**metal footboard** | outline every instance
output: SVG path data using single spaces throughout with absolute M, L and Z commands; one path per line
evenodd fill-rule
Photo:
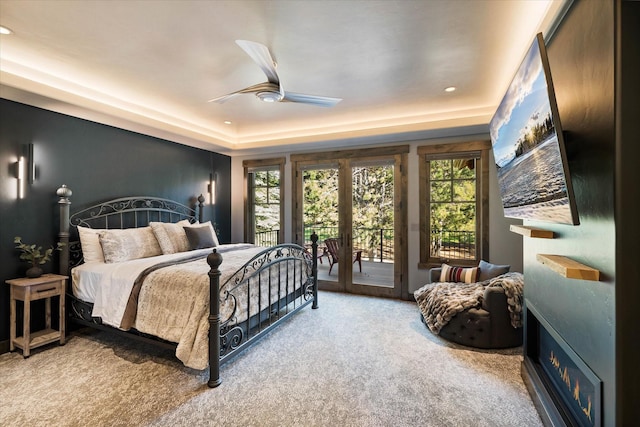
M 317 297 L 317 244 L 318 236 L 314 233 L 311 238 L 312 244 L 311 253 L 303 247 L 292 244 L 285 244 L 266 249 L 253 258 L 235 273 L 223 285 L 219 283 L 222 255 L 215 250 L 206 258 L 211 268 L 209 273 L 210 283 L 209 351 L 210 377 L 208 385 L 216 388 L 221 382 L 219 373 L 220 365 L 230 359 L 262 337 L 280 322 L 311 303 L 313 309 L 318 308 Z M 221 306 L 227 308 L 224 320 L 221 314 Z

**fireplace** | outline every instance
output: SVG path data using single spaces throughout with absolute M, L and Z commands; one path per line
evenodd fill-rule
M 545 424 L 550 425 L 601 427 L 601 383 L 599 379 L 540 314 L 530 302 L 526 301 L 525 342 L 524 347 L 525 359 L 523 363 L 522 375 L 539 412 Z

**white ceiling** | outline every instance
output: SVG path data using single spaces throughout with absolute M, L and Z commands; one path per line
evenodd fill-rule
M 536 32 L 550 33 L 568 0 L 471 0 L 205 1 L 181 0 L 101 1 L 0 0 L 0 23 L 14 32 L 0 37 L 0 93 L 1 97 L 220 152 L 236 155 L 257 148 L 268 150 L 296 149 L 325 145 L 342 146 L 354 141 L 380 141 L 438 130 L 486 126 Z M 237 44 L 236 38 L 265 43 L 278 65 L 278 73 L 285 90 L 342 98 L 337 106 L 329 108 L 290 103 L 266 104 L 251 95 L 241 95 L 220 105 L 206 100 L 267 80 L 261 70 Z M 448 85 L 458 87 L 454 93 L 443 92 Z

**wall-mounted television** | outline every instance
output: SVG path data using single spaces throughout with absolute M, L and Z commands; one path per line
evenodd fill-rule
M 579 223 L 566 156 L 563 134 L 557 107 L 546 50 L 542 34 L 538 34 L 520 66 L 490 123 L 490 131 L 504 213 L 507 217 L 576 225 Z

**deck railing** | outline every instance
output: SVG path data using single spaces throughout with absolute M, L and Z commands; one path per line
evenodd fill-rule
M 430 249 L 431 257 L 446 259 L 456 259 L 460 260 L 471 259 L 475 259 L 476 255 L 476 251 L 475 232 L 469 231 L 445 230 L 432 230 L 430 242 Z
M 394 251 L 393 240 L 394 238 L 393 229 L 384 229 L 360 228 L 354 230 L 353 241 L 353 250 L 362 250 L 362 258 L 366 260 L 374 261 L 393 261 L 394 257 Z M 314 230 L 319 237 L 318 243 L 322 246 L 325 239 L 332 238 L 339 238 L 338 227 L 305 226 L 305 243 L 311 243 L 310 237 Z M 256 232 L 254 241 L 256 245 L 265 246 L 272 246 L 280 243 L 278 238 L 279 234 L 279 230 L 270 230 L 266 231 Z
M 476 250 L 475 233 L 468 231 L 446 230 L 432 230 L 430 244 L 430 255 L 435 258 L 452 259 L 474 259 Z M 353 250 L 362 250 L 363 259 L 371 261 L 394 261 L 394 247 L 393 242 L 394 236 L 393 229 L 354 228 L 353 241 Z M 304 229 L 304 242 L 311 244 L 310 236 L 314 230 L 320 236 L 318 241 L 321 246 L 326 238 L 339 238 L 339 227 L 328 227 L 307 225 Z M 279 244 L 279 230 L 270 230 L 255 233 L 255 244 L 262 246 L 271 246 Z
M 266 231 L 256 232 L 255 235 L 254 243 L 259 246 L 263 246 L 268 247 L 277 245 L 281 243 L 279 240 L 279 230 L 270 230 Z
M 472 231 L 444 230 L 433 230 L 431 234 L 430 251 L 432 257 L 446 259 L 474 259 L 476 255 L 476 234 Z M 393 228 L 358 228 L 353 231 L 353 250 L 362 250 L 362 258 L 369 261 L 393 261 L 394 254 L 393 239 Z M 311 243 L 311 233 L 315 231 L 318 236 L 318 243 L 322 246 L 325 239 L 341 237 L 337 227 L 328 227 L 307 225 L 304 229 L 304 243 Z M 261 246 L 273 246 L 279 244 L 279 230 L 257 231 L 255 235 L 255 244 Z
M 352 244 L 353 250 L 362 250 L 362 259 L 370 261 L 389 262 L 394 260 L 394 233 L 392 228 L 355 228 L 353 232 Z M 322 246 L 325 239 L 330 238 L 340 238 L 338 227 L 325 227 L 321 226 L 305 225 L 304 232 L 305 243 L 309 243 L 311 234 L 315 231 L 319 238 L 318 243 Z

